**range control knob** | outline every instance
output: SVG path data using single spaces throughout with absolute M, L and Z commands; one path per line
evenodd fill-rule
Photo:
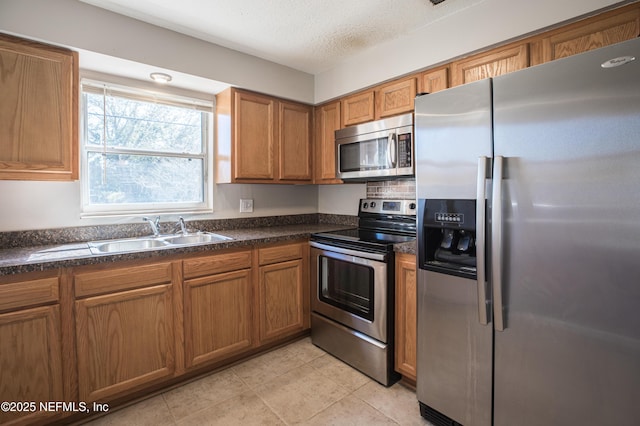
M 409 209 L 411 210 L 415 210 L 416 206 L 416 204 L 414 203 L 410 203 L 409 205 Z
M 371 208 L 375 208 L 376 204 L 375 202 L 371 202 Z
M 362 207 L 364 208 L 362 209 L 367 209 L 368 207 L 368 203 L 364 202 Z

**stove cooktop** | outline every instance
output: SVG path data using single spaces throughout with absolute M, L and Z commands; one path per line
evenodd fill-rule
M 349 229 L 313 234 L 312 240 L 334 245 L 362 248 L 379 251 L 392 251 L 395 244 L 414 241 L 416 237 L 416 206 L 414 200 L 393 200 L 371 199 L 361 199 L 359 206 L 359 227 Z

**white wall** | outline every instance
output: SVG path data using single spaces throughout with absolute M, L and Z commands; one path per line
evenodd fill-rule
M 375 47 L 352 57 L 332 69 L 315 75 L 315 102 L 319 103 L 418 70 L 447 61 L 453 58 L 565 21 L 620 2 L 616 0 L 540 0 L 536 1 L 520 0 L 484 0 L 450 17 L 446 17 L 420 29 L 409 35 Z
M 318 213 L 346 215 L 358 215 L 359 199 L 366 197 L 366 184 L 362 183 L 334 185 L 320 185 L 318 191 Z
M 107 218 L 80 218 L 81 204 L 80 196 L 81 190 L 79 182 L 52 182 L 0 181 L 0 232 L 109 224 L 135 223 L 141 221 L 141 216 L 131 216 Z M 318 190 L 316 186 L 308 185 L 269 185 L 223 184 L 215 186 L 213 194 L 214 208 L 213 214 L 192 216 L 184 214 L 185 219 L 214 219 L 271 216 L 314 213 L 318 212 Z M 240 198 L 250 198 L 254 200 L 254 213 L 239 213 Z M 175 220 L 177 216 L 164 215 L 162 220 Z

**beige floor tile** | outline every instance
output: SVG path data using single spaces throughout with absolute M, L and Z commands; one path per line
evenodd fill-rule
M 275 415 L 263 401 L 252 391 L 249 391 L 194 414 L 181 420 L 177 424 L 180 426 L 193 426 L 218 425 L 222 426 L 239 425 L 245 426 L 260 425 L 284 425 L 285 423 Z
M 301 355 L 299 351 L 291 350 L 287 347 L 283 347 L 267 353 L 231 368 L 250 388 L 255 388 L 264 384 L 290 371 L 307 363 L 307 356 Z
M 366 403 L 360 399 L 351 395 L 348 395 L 302 424 L 306 426 L 323 426 L 327 425 L 342 426 L 361 426 L 384 425 L 397 425 L 397 423 Z
M 415 393 L 398 383 L 388 388 L 386 388 L 378 383 L 373 381 L 354 392 L 354 395 L 372 406 L 401 425 L 411 426 L 416 425 L 429 425 L 430 423 L 423 419 L 420 414 L 419 405 Z
M 350 391 L 354 391 L 372 381 L 369 377 L 365 375 L 329 354 L 326 354 L 321 357 L 316 359 L 311 362 L 311 366 L 317 370 L 324 376 L 334 381 L 340 385 L 346 388 Z
M 131 406 L 114 412 L 86 424 L 93 426 L 121 426 L 125 425 L 138 426 L 161 426 L 176 425 L 167 405 L 161 395 L 148 399 Z
M 320 357 L 324 356 L 326 352 L 311 343 L 311 337 L 307 337 L 290 344 L 286 346 L 286 350 L 291 353 L 301 361 L 305 363 L 310 362 Z
M 274 412 L 288 424 L 295 424 L 309 419 L 348 394 L 348 390 L 322 375 L 315 369 L 308 364 L 291 371 L 254 390 L 261 397 Z
M 232 370 L 228 369 L 202 378 L 162 394 L 175 419 L 178 420 L 196 412 L 243 393 L 250 389 Z

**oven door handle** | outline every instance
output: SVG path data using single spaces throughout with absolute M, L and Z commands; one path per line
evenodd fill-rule
M 367 252 L 344 248 L 312 241 L 309 246 L 337 253 L 342 254 L 384 262 L 387 260 L 387 255 L 385 254 Z

